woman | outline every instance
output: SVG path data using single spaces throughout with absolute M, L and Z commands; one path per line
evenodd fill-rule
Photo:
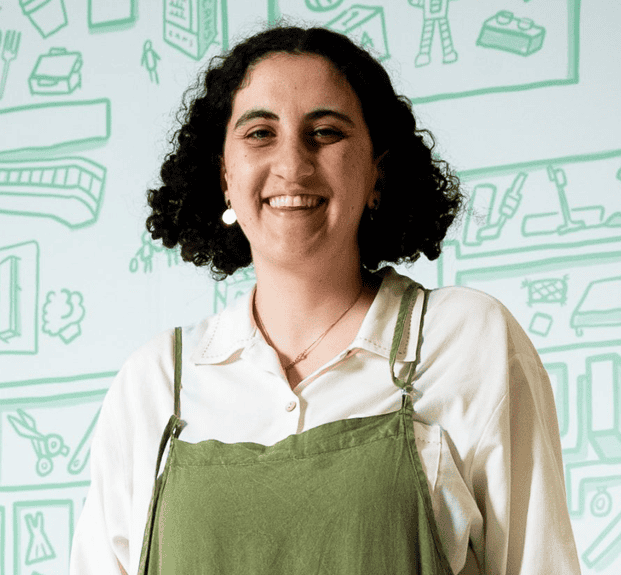
M 105 400 L 92 447 L 92 486 L 74 539 L 73 573 L 271 573 L 567 574 L 580 572 L 565 500 L 560 443 L 551 387 L 535 349 L 510 313 L 492 297 L 463 287 L 427 290 L 379 262 L 413 262 L 422 254 L 433 260 L 462 202 L 457 180 L 443 162 L 434 159 L 405 99 L 396 96 L 384 68 L 345 37 L 324 29 L 274 28 L 252 37 L 210 66 L 161 171 L 163 187 L 150 191 L 148 229 L 169 248 L 180 244 L 182 257 L 223 277 L 253 263 L 258 283 L 251 293 L 194 326 L 164 333 L 133 354 L 120 371 Z

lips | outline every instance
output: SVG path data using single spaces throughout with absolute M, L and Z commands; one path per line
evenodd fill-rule
M 278 209 L 311 209 L 317 207 L 326 201 L 325 199 L 317 195 L 303 194 L 298 195 L 286 195 L 274 196 L 266 199 L 265 201 L 270 207 Z

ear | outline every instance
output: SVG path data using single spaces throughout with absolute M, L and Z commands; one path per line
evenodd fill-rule
M 376 180 L 373 192 L 372 193 L 369 198 L 368 207 L 372 210 L 376 205 L 381 199 L 381 191 L 383 187 L 384 171 L 381 163 L 384 157 L 385 157 L 389 150 L 386 150 L 379 156 L 373 161 L 376 172 Z
M 219 156 L 220 178 L 220 184 L 222 192 L 224 192 L 226 197 L 226 191 L 228 190 L 228 186 L 226 178 L 226 169 L 224 165 L 224 160 L 223 156 Z
M 379 205 L 380 199 L 381 198 L 380 194 L 376 191 L 374 191 L 369 197 L 369 199 L 367 203 L 367 207 L 371 210 L 377 209 Z
M 381 163 L 384 158 L 389 152 L 388 148 L 379 156 L 373 160 L 374 167 L 378 170 L 378 174 L 383 175 L 382 166 L 381 168 Z

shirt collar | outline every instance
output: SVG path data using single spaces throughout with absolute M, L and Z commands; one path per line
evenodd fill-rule
M 230 360 L 234 354 L 244 355 L 254 347 L 267 345 L 254 321 L 252 311 L 252 301 L 256 285 L 249 292 L 240 296 L 220 312 L 208 320 L 206 329 L 198 344 L 191 354 L 190 359 L 196 364 L 217 364 Z M 414 282 L 409 277 L 398 274 L 392 267 L 384 267 L 377 273 L 383 279 L 380 288 L 362 323 L 358 333 L 347 349 L 362 349 L 389 358 L 392 340 L 402 296 L 408 286 Z M 404 362 L 415 361 L 417 352 L 418 332 L 412 334 L 406 329 L 397 359 Z M 407 328 L 418 330 L 418 320 L 422 306 L 422 287 L 417 284 L 419 289 L 415 304 L 416 313 L 411 314 L 412 321 L 406 324 Z

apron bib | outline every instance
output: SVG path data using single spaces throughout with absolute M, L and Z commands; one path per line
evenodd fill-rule
M 158 455 L 155 484 L 148 515 L 138 575 L 201 573 L 219 575 L 406 575 L 451 575 L 452 571 L 441 546 L 426 479 L 416 447 L 413 425 L 412 382 L 417 361 L 410 365 L 405 381 L 394 376 L 394 365 L 411 305 L 416 300 L 418 285 L 409 286 L 402 299 L 390 353 L 390 369 L 393 382 L 402 389 L 402 405 L 398 411 L 377 416 L 354 418 L 327 423 L 288 437 L 271 446 L 248 442 L 228 444 L 213 439 L 194 444 L 178 439 L 185 423 L 180 420 L 179 395 L 181 384 L 181 329 L 175 329 L 175 410 L 163 433 Z M 165 447 L 170 439 L 170 447 L 163 474 L 157 477 Z M 420 326 L 428 292 L 424 294 Z

